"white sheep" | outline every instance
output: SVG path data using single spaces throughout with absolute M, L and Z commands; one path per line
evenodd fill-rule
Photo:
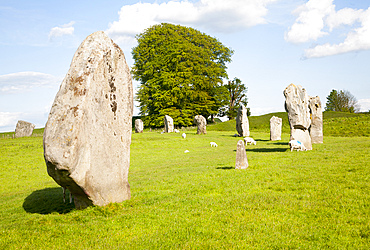
M 180 133 L 181 132 L 177 129 L 174 129 L 175 134 L 176 133 Z
M 256 142 L 253 138 L 249 137 L 245 137 L 244 139 L 245 145 L 248 145 L 248 142 L 250 145 L 254 144 L 252 145 L 256 145 Z
M 299 141 L 295 140 L 291 140 L 289 143 L 289 145 L 292 152 L 294 149 L 298 151 L 305 151 L 307 150 L 303 144 Z
M 182 135 L 183 140 L 184 139 L 186 139 L 186 134 L 184 132 Z
M 218 145 L 214 142 L 210 142 L 211 147 L 217 147 Z

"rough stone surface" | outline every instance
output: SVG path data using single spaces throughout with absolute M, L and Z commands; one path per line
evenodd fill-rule
M 245 137 L 250 135 L 249 127 L 249 123 L 247 115 L 247 108 L 246 108 L 242 105 L 241 105 L 238 110 L 236 120 L 236 129 L 240 137 Z
M 299 85 L 290 84 L 283 92 L 286 99 L 285 104 L 285 108 L 288 114 L 289 122 L 291 130 L 290 140 L 295 140 L 299 141 L 304 144 L 307 150 L 311 150 L 312 148 L 311 138 L 309 133 L 309 129 L 311 125 L 311 122 L 309 108 L 309 98 L 306 92 L 306 90 Z
M 244 142 L 243 140 L 239 140 L 237 144 L 236 159 L 235 169 L 245 169 L 249 167 L 245 148 Z
M 312 143 L 323 143 L 323 116 L 321 103 L 320 99 L 317 95 L 316 97 L 310 97 L 309 102 L 309 106 L 311 114 L 311 120 L 310 134 Z
M 133 92 L 130 71 L 125 59 L 123 51 L 103 32 L 99 31 L 94 33 L 86 38 L 75 53 L 69 70 L 60 87 L 53 104 L 45 128 L 43 141 L 44 147 L 44 154 L 48 173 L 60 186 L 68 188 L 74 197 L 74 202 L 77 208 L 83 208 L 90 205 L 96 205 L 101 206 L 130 199 L 130 187 L 128 181 L 128 172 L 129 168 L 133 105 Z
M 144 125 L 142 120 L 140 119 L 136 119 L 135 122 L 135 133 L 143 133 Z
M 15 134 L 15 138 L 23 137 L 27 137 L 31 136 L 35 127 L 35 125 L 31 123 L 25 121 L 19 120 L 16 125 Z
M 198 136 L 200 134 L 207 134 L 206 128 L 207 124 L 206 118 L 201 115 L 196 115 L 194 118 L 194 122 L 197 126 L 197 132 Z
M 164 121 L 165 133 L 170 133 L 174 131 L 174 125 L 173 120 L 170 116 L 166 115 L 165 114 Z
M 281 140 L 282 122 L 282 118 L 276 117 L 277 116 L 272 116 L 272 118 L 270 120 L 270 140 L 272 141 Z

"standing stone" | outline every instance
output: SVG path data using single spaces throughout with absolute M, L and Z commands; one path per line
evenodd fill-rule
M 310 130 L 310 134 L 312 143 L 323 143 L 323 115 L 322 111 L 321 102 L 319 96 L 315 96 L 317 97 L 310 97 L 309 102 L 309 106 L 312 120 Z
M 283 119 L 275 116 L 271 116 L 273 117 L 270 120 L 270 140 L 272 141 L 281 140 L 282 121 L 282 120 Z
M 61 186 L 69 189 L 74 198 L 74 202 L 77 208 L 82 208 L 92 205 L 101 206 L 130 199 L 130 187 L 128 181 L 128 174 L 130 159 L 130 151 L 132 124 L 133 102 L 133 90 L 130 71 L 125 59 L 123 51 L 103 32 L 99 31 L 87 37 L 82 43 L 74 55 L 70 68 L 62 83 L 53 103 L 45 128 L 43 141 L 44 149 L 44 157 L 46 162 L 48 174 Z
M 143 133 L 144 125 L 143 126 L 143 121 L 140 119 L 136 119 L 135 122 L 135 133 Z
M 239 140 L 237 144 L 236 159 L 235 169 L 245 169 L 249 167 L 247 158 L 246 153 L 244 142 L 243 140 Z
M 197 126 L 197 132 L 198 136 L 200 134 L 207 134 L 206 128 L 207 122 L 205 118 L 201 115 L 196 115 L 194 119 L 194 122 Z
M 173 120 L 170 116 L 166 115 L 165 114 L 164 121 L 165 133 L 169 133 L 173 132 L 174 128 Z
M 289 122 L 291 130 L 290 140 L 295 140 L 299 141 L 304 144 L 307 150 L 312 150 L 311 138 L 309 133 L 309 129 L 311 125 L 311 122 L 309 108 L 309 98 L 306 92 L 306 90 L 299 85 L 290 84 L 283 92 L 286 99 L 285 104 L 285 108 L 288 114 Z
M 247 108 L 244 107 L 244 105 L 240 105 L 240 106 L 237 113 L 236 122 L 236 129 L 240 137 L 245 137 L 250 135 L 249 127 L 249 123 L 247 115 Z
M 27 137 L 31 136 L 35 127 L 35 125 L 31 123 L 25 121 L 19 120 L 16 125 L 15 134 L 15 138 L 23 137 Z

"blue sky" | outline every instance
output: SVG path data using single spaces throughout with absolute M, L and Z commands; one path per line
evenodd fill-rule
M 253 115 L 257 115 L 284 110 L 283 90 L 291 83 L 302 85 L 311 96 L 319 96 L 324 106 L 331 89 L 350 91 L 357 99 L 363 112 L 370 110 L 370 1 L 356 0 L 218 0 L 126 1 L 69 1 L 22 0 L 10 1 L 0 0 L 0 131 L 13 131 L 19 118 L 33 123 L 42 128 L 46 122 L 51 105 L 62 81 L 69 68 L 73 56 L 80 43 L 90 34 L 99 30 L 105 31 L 124 51 L 128 64 L 132 66 L 131 50 L 136 44 L 135 35 L 154 24 L 165 22 L 190 26 L 217 38 L 226 46 L 231 48 L 235 51 L 228 69 L 229 78 L 239 77 L 248 88 L 249 106 Z

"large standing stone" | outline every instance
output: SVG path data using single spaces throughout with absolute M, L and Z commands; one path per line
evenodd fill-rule
M 15 134 L 15 138 L 23 137 L 27 137 L 31 136 L 35 127 L 35 125 L 31 123 L 25 121 L 19 120 L 16 125 Z
M 286 99 L 285 104 L 285 108 L 288 114 L 289 122 L 291 130 L 290 140 L 297 140 L 304 144 L 307 150 L 311 150 L 312 148 L 311 138 L 309 133 L 309 129 L 311 125 L 311 122 L 309 108 L 309 98 L 306 92 L 306 90 L 299 85 L 290 84 L 283 92 Z
M 250 135 L 249 127 L 249 123 L 247 115 L 247 108 L 244 107 L 244 105 L 240 105 L 240 106 L 237 113 L 236 122 L 236 129 L 240 137 L 245 137 Z
M 282 121 L 282 120 L 283 119 L 275 116 L 271 116 L 273 117 L 270 120 L 270 140 L 272 141 L 281 140 Z
M 247 158 L 246 153 L 244 142 L 243 140 L 239 140 L 237 144 L 236 159 L 235 169 L 245 169 L 249 167 Z
M 136 119 L 135 122 L 135 133 L 143 133 L 144 125 L 143 126 L 143 121 L 140 119 Z
M 44 153 L 48 174 L 60 185 L 69 189 L 74 198 L 74 202 L 77 208 L 81 208 L 91 205 L 101 206 L 116 202 L 120 202 L 130 198 L 130 187 L 128 181 L 128 174 L 130 159 L 130 149 L 132 125 L 133 101 L 133 92 L 130 71 L 125 59 L 123 52 L 103 31 L 94 33 L 86 38 L 75 53 L 69 70 L 61 85 L 53 103 L 45 129 L 43 142 L 44 146 Z
M 197 134 L 207 134 L 206 128 L 207 124 L 206 118 L 201 115 L 196 115 L 194 118 L 194 122 L 197 126 Z
M 319 96 L 315 96 L 317 97 L 310 97 L 309 102 L 309 106 L 311 114 L 312 122 L 311 121 L 310 134 L 312 143 L 323 143 L 323 115 L 322 111 L 321 102 Z
M 164 121 L 165 133 L 170 133 L 174 131 L 174 125 L 173 120 L 170 116 L 166 115 L 165 114 Z

